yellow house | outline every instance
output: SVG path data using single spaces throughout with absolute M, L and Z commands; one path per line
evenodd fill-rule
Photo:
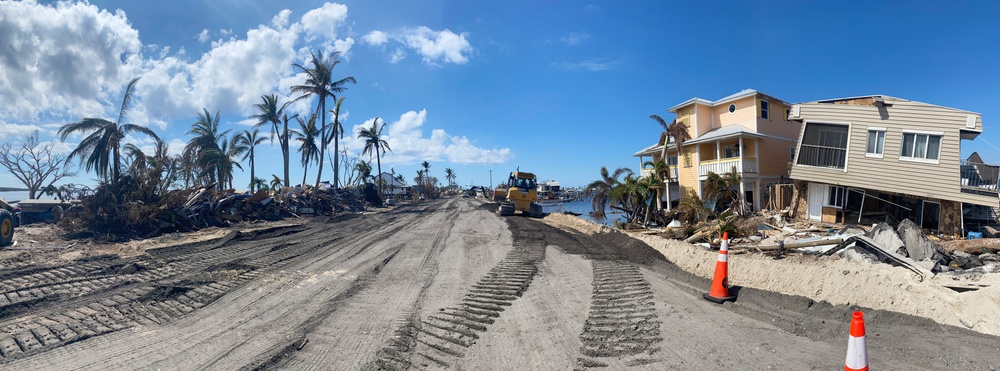
M 676 121 L 686 123 L 690 138 L 683 143 L 679 152 L 673 139 L 664 145 L 664 137 L 658 143 L 635 153 L 640 159 L 640 165 L 649 160 L 655 161 L 665 158 L 670 168 L 670 181 L 663 198 L 665 207 L 669 208 L 684 195 L 694 191 L 699 197 L 703 197 L 703 183 L 710 173 L 723 174 L 736 169 L 742 180 L 738 190 L 755 211 L 762 207 L 762 197 L 775 183 L 788 181 L 789 166 L 795 154 L 796 142 L 802 123 L 788 120 L 791 104 L 752 89 L 747 89 L 715 101 L 693 98 L 667 109 L 676 115 Z M 642 174 L 648 174 L 648 170 L 643 169 Z

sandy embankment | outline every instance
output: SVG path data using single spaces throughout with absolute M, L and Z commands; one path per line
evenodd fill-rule
M 857 306 L 892 311 L 929 318 L 939 323 L 967 328 L 985 334 L 1000 335 L 1000 274 L 986 274 L 981 281 L 996 282 L 992 287 L 960 293 L 947 288 L 936 282 L 941 276 L 921 282 L 920 277 L 906 269 L 883 264 L 872 265 L 848 261 L 836 256 L 824 257 L 793 255 L 780 260 L 757 254 L 731 256 L 729 262 L 729 279 L 731 284 L 804 297 L 837 305 Z M 718 253 L 680 241 L 647 235 L 626 233 L 565 214 L 551 214 L 543 220 L 554 226 L 566 228 L 613 242 L 629 238 L 637 239 L 654 248 L 679 267 L 698 276 L 709 278 L 713 275 Z

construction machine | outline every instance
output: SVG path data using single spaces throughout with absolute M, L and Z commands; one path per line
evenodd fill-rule
M 513 215 L 517 212 L 535 217 L 544 217 L 541 205 L 537 204 L 538 199 L 536 178 L 534 174 L 526 172 L 515 171 L 510 173 L 507 183 L 507 187 L 506 197 L 500 200 L 500 205 L 497 212 L 502 216 L 508 216 Z
M 19 226 L 21 214 L 20 209 L 11 205 L 0 199 L 0 247 L 10 245 L 13 240 L 14 228 Z

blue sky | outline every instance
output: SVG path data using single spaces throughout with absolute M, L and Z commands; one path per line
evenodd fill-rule
M 411 184 L 421 161 L 430 161 L 432 174 L 442 180 L 445 167 L 456 170 L 459 184 L 489 185 L 491 169 L 494 185 L 517 166 L 569 186 L 581 186 L 597 178 L 600 166 L 639 168 L 632 153 L 655 142 L 661 129 L 648 115 L 673 116 L 665 109 L 695 96 L 714 100 L 749 87 L 790 102 L 872 94 L 883 94 L 982 113 L 985 133 L 973 142 L 963 141 L 963 156 L 977 150 L 987 161 L 1000 164 L 1000 77 L 995 68 L 1000 65 L 1000 2 L 845 2 L 493 1 L 355 1 L 179 1 L 94 1 L 90 3 L 0 3 L 0 50 L 11 51 L 0 57 L 0 141 L 12 141 L 36 129 L 48 141 L 61 124 L 93 116 L 115 118 L 126 81 L 141 75 L 132 122 L 150 126 L 177 152 L 190 137 L 185 134 L 202 108 L 222 112 L 223 128 L 243 131 L 260 95 L 274 93 L 287 98 L 289 86 L 302 80 L 290 64 L 305 63 L 309 50 L 342 51 L 337 76 L 354 76 L 359 82 L 344 93 L 347 131 L 383 117 L 393 153 L 383 159 L 383 169 L 403 173 Z M 267 143 L 258 149 L 257 176 L 281 173 L 280 151 Z M 302 169 L 294 152 L 291 179 L 301 181 Z M 81 172 L 74 182 L 94 184 L 93 175 Z M 250 173 L 236 171 L 236 185 L 246 185 Z M 0 186 L 17 186 L 12 177 L 0 173 Z M 290 109 L 305 113 L 314 102 L 302 102 Z M 361 148 L 355 138 L 344 140 L 352 153 Z M 56 148 L 70 149 L 79 138 L 70 138 Z M 150 146 L 145 138 L 131 138 L 141 146 Z M 328 166 L 323 178 L 333 179 Z

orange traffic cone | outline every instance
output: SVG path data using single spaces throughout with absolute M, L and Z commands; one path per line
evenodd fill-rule
M 728 279 L 728 244 L 729 246 L 728 232 L 724 232 L 714 275 L 711 291 L 703 295 L 704 298 L 712 302 L 721 303 L 735 298 L 734 296 L 730 296 L 728 290 L 729 286 Z
M 854 311 L 850 326 L 850 334 L 846 359 L 845 364 L 845 371 L 865 371 L 869 370 L 868 363 L 867 350 L 865 336 L 865 329 L 863 313 L 859 311 Z

